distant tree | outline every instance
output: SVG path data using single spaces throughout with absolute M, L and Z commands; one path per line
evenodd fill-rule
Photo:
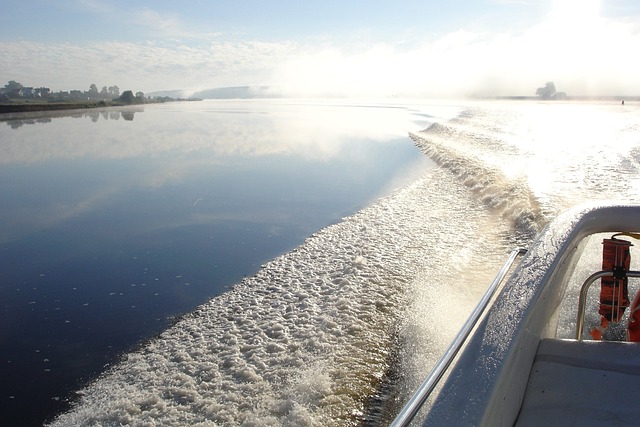
M 135 98 L 132 91 L 128 90 L 123 92 L 121 96 L 119 97 L 120 101 L 121 101 L 126 104 L 131 104 L 135 102 Z
M 556 94 L 556 90 L 555 85 L 553 82 L 547 82 L 544 87 L 537 88 L 536 92 L 536 96 L 537 95 L 544 99 L 551 99 Z
M 135 97 L 139 100 L 144 100 L 144 93 L 140 91 L 138 91 L 135 95 Z
M 20 96 L 20 91 L 22 90 L 23 86 L 23 85 L 18 82 L 12 80 L 8 82 L 8 83 L 5 87 L 7 95 L 12 98 L 15 98 Z
M 109 97 L 109 93 L 107 87 L 105 86 L 103 86 L 102 90 L 100 92 L 100 97 L 105 98 Z
M 40 88 L 35 89 L 36 96 L 44 98 L 50 97 L 51 91 L 49 88 L 44 87 L 40 87 Z
M 99 92 L 97 87 L 95 84 L 91 84 L 87 95 L 91 98 L 95 98 L 99 97 Z
M 23 88 L 23 85 L 20 83 L 12 80 L 8 82 L 8 84 L 4 86 L 8 91 L 19 90 Z
M 115 85 L 109 87 L 108 90 L 112 98 L 118 98 L 120 95 L 119 87 Z

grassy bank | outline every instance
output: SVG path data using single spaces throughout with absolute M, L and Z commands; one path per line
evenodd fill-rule
M 77 102 L 73 101 L 67 102 L 14 102 L 0 103 L 0 113 L 17 113 L 24 112 L 47 111 L 63 110 L 84 109 L 100 108 L 114 106 L 121 106 L 126 104 L 116 102 L 106 101 L 81 101 Z
M 34 101 L 30 100 L 26 101 L 13 101 L 0 103 L 0 114 L 5 113 L 18 113 L 27 112 L 48 111 L 86 109 L 110 107 L 119 107 L 133 105 L 141 105 L 157 103 L 184 101 L 202 101 L 197 98 L 181 99 L 163 98 L 165 99 L 146 99 L 142 102 L 137 100 L 132 103 L 123 102 L 117 99 L 110 101 L 59 101 L 55 102 Z

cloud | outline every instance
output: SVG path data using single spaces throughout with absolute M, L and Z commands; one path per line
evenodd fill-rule
M 597 95 L 636 94 L 640 93 L 640 59 L 633 52 L 640 43 L 639 25 L 602 18 L 596 14 L 597 9 L 554 9 L 547 19 L 518 33 L 508 32 L 498 33 L 457 31 L 407 47 L 391 44 L 373 46 L 358 52 L 329 47 L 293 59 L 281 65 L 274 78 L 293 93 L 311 96 L 323 93 L 362 96 L 372 95 L 425 96 L 486 95 L 535 95 L 535 88 L 550 80 L 555 82 L 558 89 L 574 95 Z
M 26 41 L 0 42 L 0 62 L 11 65 L 0 70 L 0 77 L 3 81 L 16 80 L 28 86 L 48 86 L 54 90 L 87 89 L 92 82 L 100 86 L 117 84 L 121 90 L 131 89 L 147 92 L 166 89 L 204 89 L 213 87 L 262 84 L 272 71 L 273 64 L 290 55 L 290 43 L 245 42 L 216 42 L 189 44 L 179 41 L 134 43 L 113 41 L 93 43 L 38 43 Z
M 128 27 L 144 30 L 148 36 L 160 36 L 163 38 L 169 38 L 190 37 L 195 36 L 195 32 L 191 29 L 189 23 L 184 21 L 182 17 L 177 13 L 163 12 L 147 7 L 129 7 L 124 10 L 111 2 L 100 0 L 74 0 L 73 4 L 76 8 L 85 12 L 92 16 L 91 20 L 98 22 L 103 21 L 109 21 L 115 30 L 124 22 Z
M 97 15 L 106 14 L 114 14 L 115 10 L 112 5 L 104 1 L 98 0 L 75 0 L 73 3 L 80 9 Z
M 82 89 L 94 83 L 100 86 L 117 84 L 120 88 L 146 92 L 173 89 L 199 90 L 225 86 L 256 85 L 273 85 L 292 95 L 307 96 L 435 96 L 492 95 L 534 95 L 536 88 L 548 81 L 554 81 L 558 89 L 571 95 L 640 94 L 640 59 L 634 52 L 640 44 L 639 24 L 621 18 L 613 19 L 600 16 L 598 1 L 574 2 L 555 3 L 546 19 L 528 28 L 499 32 L 459 30 L 438 36 L 428 35 L 411 42 L 390 40 L 373 44 L 357 40 L 340 40 L 329 38 L 311 41 L 269 41 L 225 39 L 219 34 L 193 32 L 178 16 L 148 9 L 138 9 L 129 14 L 132 21 L 164 37 L 142 42 L 104 41 L 98 42 L 38 43 L 26 41 L 0 42 L 0 62 L 9 65 L 0 69 L 0 80 L 18 80 L 25 85 L 45 85 L 55 90 Z M 86 8 L 104 11 L 104 4 L 95 0 L 82 0 Z
M 158 33 L 163 35 L 165 37 L 181 37 L 190 36 L 192 32 L 188 31 L 178 15 L 174 14 L 161 13 L 149 8 L 143 8 L 134 12 L 132 21 L 137 25 L 141 25 Z

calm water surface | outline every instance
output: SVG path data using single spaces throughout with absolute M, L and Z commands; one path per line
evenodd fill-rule
M 429 163 L 407 137 L 407 131 L 423 129 L 431 119 L 411 109 L 371 104 L 355 105 L 281 101 L 205 101 L 140 107 L 0 118 L 0 350 L 0 415 L 6 424 L 36 425 L 65 407 L 72 392 L 117 360 L 118 355 L 160 332 L 176 318 L 260 269 L 261 264 L 299 245 L 308 235 L 366 206 L 370 202 L 409 181 Z

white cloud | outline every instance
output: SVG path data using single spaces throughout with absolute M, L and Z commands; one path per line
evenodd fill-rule
M 0 42 L 0 62 L 11 65 L 0 70 L 0 77 L 3 81 L 16 80 L 26 85 L 44 85 L 56 90 L 63 90 L 88 88 L 92 82 L 99 86 L 117 84 L 120 88 L 147 91 L 170 89 L 199 89 L 221 86 L 262 84 L 271 73 L 272 66 L 288 55 L 290 43 L 239 42 L 214 42 L 194 46 L 179 42 L 143 43 L 111 42 L 89 43 L 39 43 L 21 41 L 17 42 Z
M 81 9 L 95 14 L 113 14 L 115 11 L 113 6 L 106 2 L 101 0 L 75 0 L 73 3 Z
M 133 16 L 143 27 L 156 29 L 164 34 L 163 41 L 137 43 L 113 41 L 93 43 L 86 42 L 68 43 L 0 42 L 0 62 L 7 65 L 0 70 L 0 80 L 17 80 L 26 85 L 45 85 L 55 90 L 82 89 L 95 82 L 98 86 L 116 84 L 122 89 L 149 91 L 172 89 L 196 90 L 224 86 L 269 84 L 283 88 L 292 94 L 308 96 L 323 95 L 377 96 L 392 95 L 444 96 L 453 95 L 534 95 L 536 87 L 552 80 L 558 89 L 574 95 L 593 94 L 640 94 L 640 59 L 635 53 L 640 43 L 640 31 L 637 23 L 610 20 L 599 16 L 599 3 L 592 0 L 587 2 L 556 3 L 546 19 L 533 27 L 516 32 L 483 33 L 460 30 L 438 37 L 431 36 L 413 44 L 388 42 L 369 45 L 360 43 L 317 42 L 224 40 L 217 34 L 191 34 L 178 15 L 162 14 L 149 9 L 138 10 Z M 87 8 L 100 9 L 102 3 L 92 0 L 82 0 Z
M 172 14 L 164 14 L 148 8 L 143 8 L 133 13 L 132 24 L 141 25 L 167 37 L 184 37 L 189 35 L 192 33 L 185 29 L 185 27 L 178 15 Z
M 640 94 L 640 58 L 633 53 L 640 42 L 639 26 L 605 19 L 597 16 L 597 8 L 593 7 L 587 10 L 555 9 L 546 20 L 517 34 L 505 33 L 478 33 L 459 31 L 402 50 L 393 45 L 377 45 L 355 54 L 346 50 L 328 48 L 315 53 L 309 53 L 283 64 L 277 74 L 280 81 L 294 92 L 309 96 L 327 91 L 347 95 L 418 95 L 437 96 L 460 95 L 534 95 L 537 87 L 550 80 L 555 81 L 558 89 L 574 95 Z

